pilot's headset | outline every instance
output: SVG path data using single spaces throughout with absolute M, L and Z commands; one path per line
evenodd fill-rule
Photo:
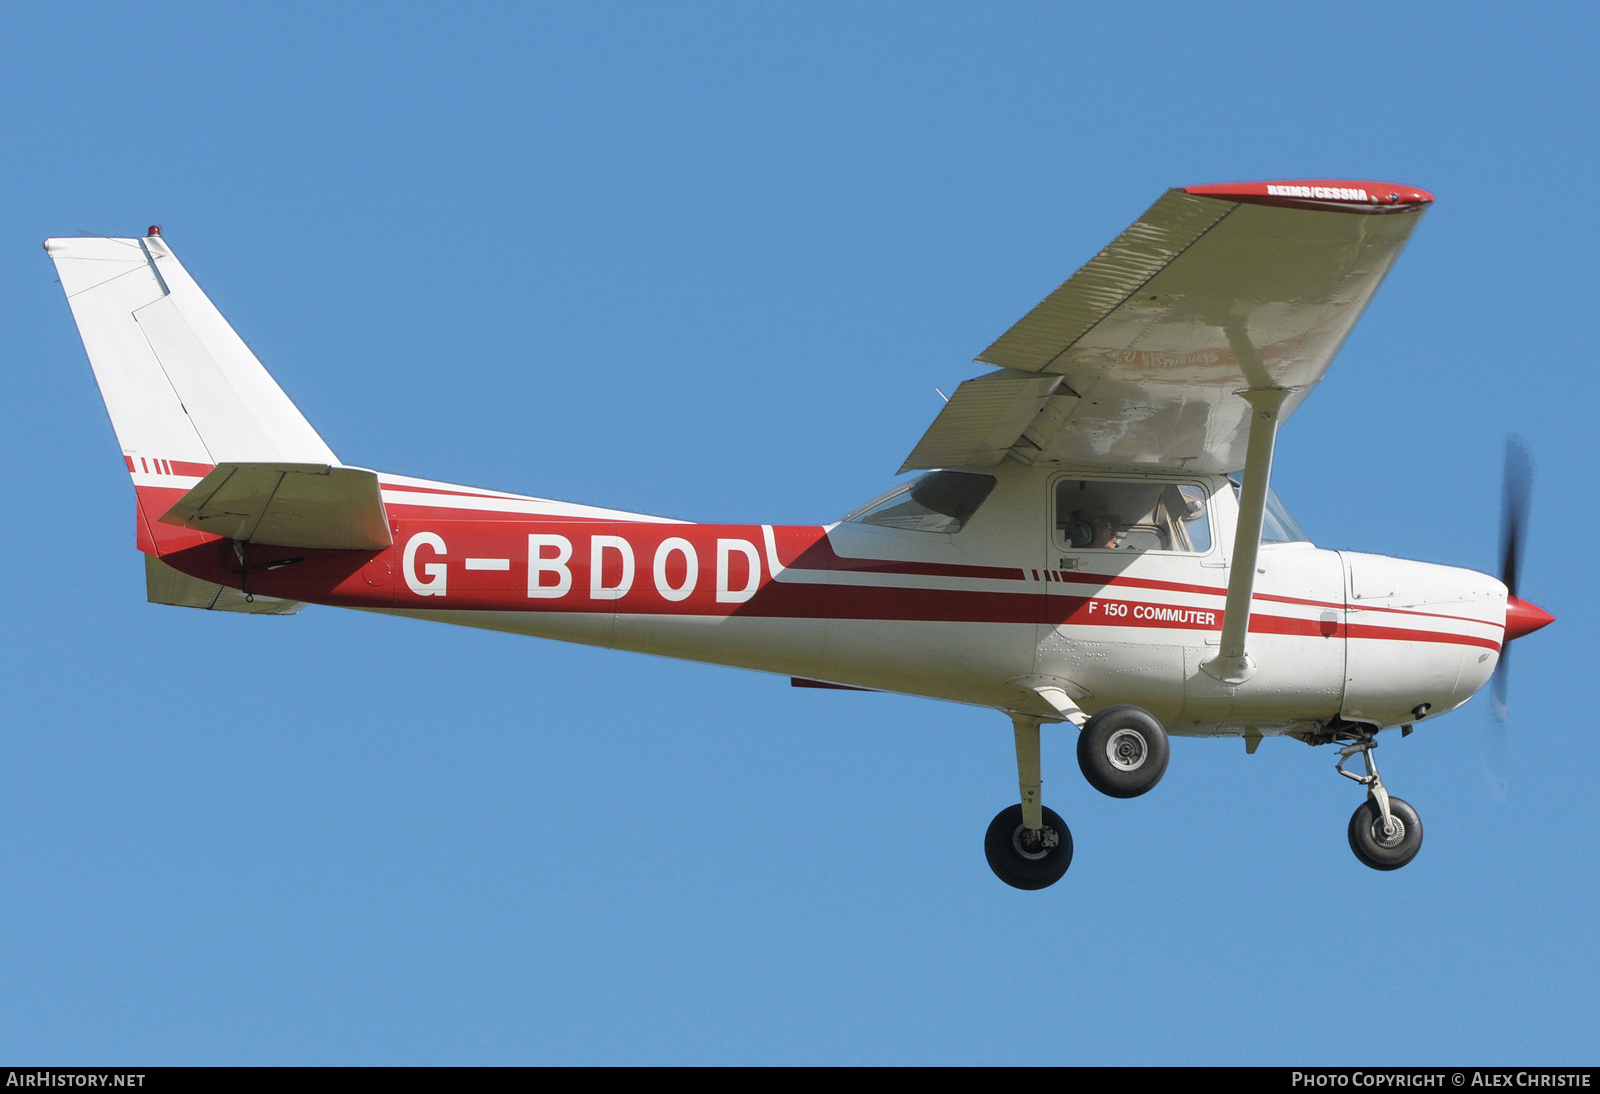
M 1089 514 L 1082 510 L 1078 510 L 1073 512 L 1064 530 L 1071 546 L 1075 548 L 1088 548 L 1093 542 L 1095 538 L 1095 529 Z

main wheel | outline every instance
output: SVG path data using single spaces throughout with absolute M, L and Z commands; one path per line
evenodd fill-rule
M 1148 712 L 1133 706 L 1115 706 L 1099 712 L 1088 720 L 1080 734 L 1077 751 L 1080 767 L 1087 781 L 1097 790 L 1112 797 L 1129 798 L 1139 796 L 1154 788 L 1165 773 L 1169 757 L 1168 737 L 1160 723 Z
M 1048 808 L 1042 808 L 1044 827 L 1039 845 L 1030 845 L 1022 820 L 1022 806 L 1018 804 L 1002 810 L 990 824 L 985 839 L 985 854 L 994 873 L 1007 884 L 1022 890 L 1035 890 L 1047 887 L 1061 878 L 1070 866 L 1073 854 L 1071 831 L 1058 815 Z
M 1417 854 L 1422 844 L 1423 831 L 1419 816 L 1409 804 L 1398 798 L 1390 796 L 1390 812 L 1396 826 L 1394 832 L 1386 832 L 1381 812 L 1370 797 L 1357 808 L 1349 821 L 1348 836 L 1351 849 L 1360 861 L 1373 869 L 1386 871 L 1398 869 L 1409 863 Z

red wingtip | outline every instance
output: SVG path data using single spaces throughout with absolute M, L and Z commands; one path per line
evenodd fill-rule
M 1505 641 L 1510 641 L 1524 636 L 1540 629 L 1554 621 L 1554 617 L 1538 606 L 1513 596 L 1508 596 L 1507 601 L 1505 632 Z
M 1304 179 L 1296 180 L 1226 183 L 1184 187 L 1186 193 L 1247 203 L 1326 208 L 1341 208 L 1350 211 L 1376 211 L 1424 205 L 1434 202 L 1433 194 L 1417 188 L 1379 181 Z

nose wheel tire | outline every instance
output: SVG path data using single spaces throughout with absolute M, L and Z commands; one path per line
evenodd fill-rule
M 1351 849 L 1360 861 L 1373 869 L 1385 871 L 1399 869 L 1407 864 L 1417 855 L 1422 843 L 1423 831 L 1419 816 L 1404 800 L 1392 796 L 1388 799 L 1394 828 L 1386 831 L 1381 812 L 1371 797 L 1356 809 L 1349 823 L 1348 836 Z
M 1089 785 L 1109 796 L 1126 799 L 1139 796 L 1154 788 L 1165 773 L 1169 757 L 1168 737 L 1160 723 L 1148 712 L 1133 706 L 1117 706 L 1103 710 L 1088 720 L 1079 736 L 1077 751 L 1080 767 Z
M 1073 845 L 1070 831 L 1059 815 L 1047 807 L 1042 807 L 1044 828 L 1036 836 L 1023 827 L 1021 804 L 1003 809 L 990 824 L 985 839 L 985 854 L 994 873 L 1007 884 L 1022 890 L 1036 890 L 1048 887 L 1064 875 L 1072 861 Z

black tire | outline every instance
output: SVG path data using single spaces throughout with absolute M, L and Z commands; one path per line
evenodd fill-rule
M 1118 798 L 1137 797 L 1153 789 L 1165 773 L 1169 758 L 1168 737 L 1160 723 L 1148 711 L 1132 706 L 1114 706 L 1101 711 L 1089 719 L 1080 734 L 1077 751 L 1080 767 L 1086 780 L 1101 793 Z
M 1073 843 L 1070 831 L 1058 814 L 1046 807 L 1041 809 L 1046 832 L 1053 832 L 1058 841 L 1054 848 L 1030 853 L 1022 844 L 1022 806 L 1018 804 L 1002 810 L 990 824 L 985 839 L 985 855 L 996 876 L 1009 885 L 1022 890 L 1038 890 L 1050 886 L 1062 877 L 1070 865 L 1073 854 Z
M 1411 806 L 1401 799 L 1391 796 L 1389 800 L 1391 816 L 1402 825 L 1402 832 L 1392 837 L 1385 837 L 1381 813 L 1371 796 L 1352 814 L 1348 829 L 1349 844 L 1356 857 L 1370 868 L 1385 871 L 1399 869 L 1414 859 L 1422 846 L 1423 830 L 1419 816 Z

